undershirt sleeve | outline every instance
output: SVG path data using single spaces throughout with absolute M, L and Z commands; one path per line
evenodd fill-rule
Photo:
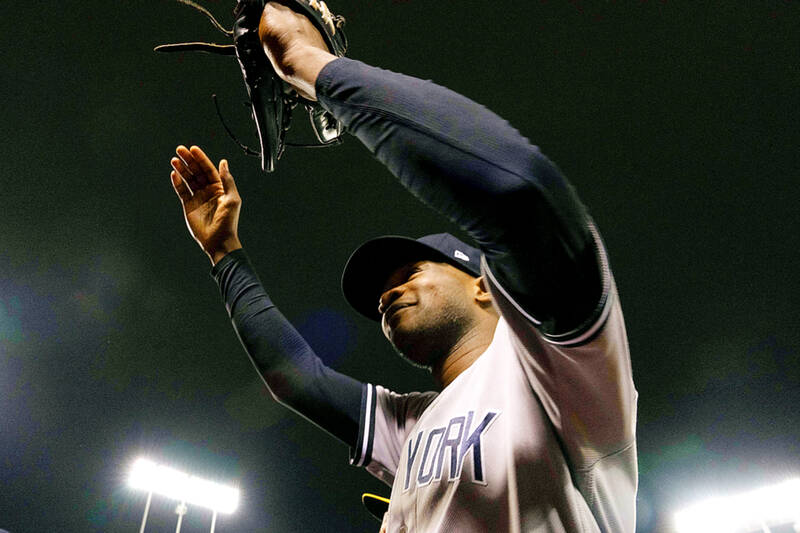
M 479 245 L 495 278 L 537 323 L 540 330 L 547 334 L 566 334 L 589 322 L 603 296 L 602 268 L 595 249 L 589 216 L 562 172 L 518 131 L 487 108 L 435 83 L 373 67 L 344 57 L 326 64 L 316 80 L 317 100 L 349 129 L 415 196 L 463 228 Z
M 362 399 L 367 390 L 365 385 L 324 365 L 308 344 L 275 306 L 265 291 L 245 252 L 240 249 L 227 255 L 214 266 L 211 272 L 219 287 L 234 328 L 249 357 L 274 399 L 303 416 L 352 448 L 357 445 Z

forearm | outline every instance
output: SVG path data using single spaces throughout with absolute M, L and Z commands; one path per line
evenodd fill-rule
M 353 446 L 357 438 L 362 389 L 362 384 L 325 366 L 300 335 L 283 316 L 270 300 L 242 249 L 226 256 L 215 265 L 211 273 L 218 283 L 234 327 L 248 355 L 274 398 L 304 416 L 347 444 Z
M 347 59 L 338 59 L 323 67 L 316 81 L 317 99 L 330 111 L 417 197 L 455 222 L 473 237 L 485 253 L 489 265 L 506 288 L 532 307 L 531 311 L 546 320 L 560 320 L 559 328 L 569 327 L 599 299 L 600 281 L 586 212 L 572 188 L 555 165 L 508 123 L 484 107 L 454 92 L 430 82 L 375 68 Z

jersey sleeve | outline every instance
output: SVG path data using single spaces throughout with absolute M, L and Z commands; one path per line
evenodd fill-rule
M 589 320 L 563 335 L 551 335 L 542 330 L 536 318 L 530 315 L 498 281 L 484 259 L 482 266 L 496 306 L 509 326 L 507 334 L 523 372 L 550 422 L 569 466 L 573 481 L 604 531 L 632 531 L 635 523 L 638 471 L 635 435 L 636 429 L 637 392 L 634 385 L 624 320 L 616 288 L 607 262 L 604 248 L 597 232 L 591 227 L 602 271 L 603 291 L 598 305 Z
M 527 313 L 500 283 L 484 259 L 482 267 L 495 303 L 513 333 L 512 343 L 523 370 L 555 429 L 573 469 L 578 470 L 590 468 L 600 461 L 632 446 L 635 441 L 635 431 L 637 392 L 634 385 L 624 320 L 616 288 L 606 257 L 605 249 L 596 230 L 590 226 L 602 270 L 603 290 L 599 304 L 588 320 L 571 331 L 560 335 L 551 335 L 542 331 L 536 318 Z
M 359 430 L 356 446 L 352 450 L 350 462 L 356 466 L 363 466 L 376 477 L 391 486 L 398 468 L 403 445 L 424 410 L 434 401 L 438 394 L 434 392 L 416 392 L 404 394 L 398 394 L 378 385 L 367 384 L 364 389 Z

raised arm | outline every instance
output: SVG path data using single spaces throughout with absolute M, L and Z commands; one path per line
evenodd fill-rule
M 488 266 L 500 285 L 538 322 L 545 333 L 557 335 L 574 334 L 592 322 L 603 296 L 601 257 L 591 223 L 577 195 L 556 166 L 514 128 L 485 107 L 434 83 L 368 66 L 346 58 L 337 58 L 320 48 L 319 41 L 308 36 L 313 29 L 305 18 L 280 5 L 269 3 L 263 13 L 259 32 L 266 52 L 280 76 L 310 98 L 315 98 L 338 119 L 417 197 L 458 224 L 474 238 L 486 256 Z
M 300 335 L 283 316 L 268 297 L 238 238 L 238 222 L 241 200 L 226 161 L 222 160 L 217 169 L 200 148 L 179 146 L 172 162 L 171 182 L 181 202 L 189 231 L 214 264 L 212 274 L 218 284 L 234 327 L 250 358 L 273 398 L 307 418 L 351 447 L 357 442 L 363 384 L 326 367 Z

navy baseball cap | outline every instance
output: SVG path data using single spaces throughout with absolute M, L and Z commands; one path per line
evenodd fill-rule
M 379 298 L 383 291 L 383 285 L 394 270 L 406 263 L 413 261 L 429 260 L 447 263 L 475 277 L 481 276 L 480 263 L 481 251 L 465 243 L 448 233 L 440 233 L 424 236 L 416 240 L 408 237 L 391 235 L 374 238 L 364 243 L 355 250 L 347 262 L 342 275 L 342 290 L 346 300 L 356 311 L 373 320 L 380 321 L 378 310 Z

